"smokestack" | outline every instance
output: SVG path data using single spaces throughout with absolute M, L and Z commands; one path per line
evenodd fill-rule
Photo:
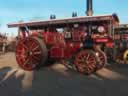
M 87 8 L 86 15 L 88 16 L 92 16 L 93 14 L 93 10 L 92 6 L 93 8 L 92 0 L 87 0 Z

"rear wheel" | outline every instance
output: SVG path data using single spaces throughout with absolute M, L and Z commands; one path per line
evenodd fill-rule
M 107 65 L 107 57 L 105 53 L 101 50 L 98 50 L 96 53 L 96 55 L 99 59 L 99 64 L 98 62 L 96 66 L 98 70 L 99 69 L 100 69 L 104 67 L 105 65 L 106 63 Z
M 95 52 L 91 50 L 81 50 L 75 57 L 75 61 L 74 62 L 77 69 L 80 73 L 87 74 L 87 75 L 92 73 L 96 71 L 96 67 L 98 58 L 96 56 Z
M 27 38 L 21 39 L 18 43 L 16 47 L 16 59 L 19 65 L 22 69 L 30 71 L 31 70 L 36 69 L 36 67 L 42 64 L 45 64 L 45 62 L 47 58 L 47 49 L 43 41 L 40 39 L 36 37 L 29 37 Z

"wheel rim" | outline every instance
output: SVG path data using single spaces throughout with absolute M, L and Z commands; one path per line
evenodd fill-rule
M 126 64 L 128 64 L 128 51 L 127 49 L 124 53 L 124 56 L 123 57 Z
M 79 53 L 77 55 L 75 59 L 75 64 L 79 72 L 83 73 L 84 74 L 90 74 L 95 71 L 96 65 L 96 60 L 95 55 L 87 51 L 84 50 Z
M 107 62 L 107 58 L 105 54 L 103 52 L 99 51 L 97 53 L 96 51 L 96 56 L 98 56 L 99 60 L 100 60 L 98 64 L 97 62 L 97 67 L 96 65 L 97 69 L 100 69 L 104 67 L 104 66 Z
M 41 47 L 39 43 L 36 39 L 30 38 L 25 38 L 27 39 L 23 39 L 18 42 L 18 44 L 16 48 L 16 59 L 20 67 L 21 67 L 26 70 L 32 70 L 36 68 L 36 66 L 40 64 L 42 55 L 43 53 Z

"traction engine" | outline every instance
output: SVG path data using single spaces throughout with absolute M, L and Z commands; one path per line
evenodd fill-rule
M 115 61 L 120 64 L 128 64 L 128 24 L 120 24 L 120 25 L 115 27 L 114 30 L 115 30 L 114 35 L 115 48 L 112 50 L 116 50 L 114 51 L 116 52 L 112 51 L 114 52 L 114 61 Z
M 77 71 L 83 74 L 90 74 L 104 67 L 107 62 L 107 58 L 105 53 L 104 52 L 105 48 L 108 47 L 113 47 L 112 43 L 114 38 L 114 31 L 113 29 L 116 24 L 118 24 L 118 18 L 115 14 L 113 15 L 95 16 L 91 16 L 92 12 L 92 6 L 91 1 L 93 0 L 86 0 L 88 1 L 87 12 L 88 16 L 79 17 L 75 17 L 76 15 L 72 15 L 75 16 L 71 18 L 59 19 L 52 18 L 49 20 L 44 21 L 26 22 L 8 24 L 8 27 L 18 27 L 19 29 L 18 34 L 19 32 L 19 39 L 16 48 L 16 59 L 19 66 L 25 70 L 33 70 L 41 66 L 47 65 L 47 62 L 52 61 L 64 63 L 65 62 L 69 62 L 66 64 L 70 64 L 75 67 Z
M 19 34 L 22 34 L 19 36 L 19 40 L 16 47 L 16 59 L 20 67 L 26 70 L 32 70 L 36 68 L 38 66 L 47 64 L 48 61 L 53 60 L 60 62 L 64 61 L 68 61 L 74 65 L 78 71 L 85 74 L 89 74 L 101 68 L 105 65 L 107 61 L 105 53 L 103 52 L 105 47 L 106 46 L 110 46 L 110 44 L 113 38 L 113 27 L 114 23 L 112 22 L 116 22 L 114 15 L 108 15 L 104 16 L 97 16 L 77 17 L 65 19 L 58 19 L 45 21 L 35 22 L 20 23 L 10 24 L 7 26 L 12 27 L 19 27 Z

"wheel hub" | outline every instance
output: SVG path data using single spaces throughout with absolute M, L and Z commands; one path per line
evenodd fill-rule
M 34 54 L 32 52 L 28 50 L 26 53 L 26 57 L 32 56 Z

